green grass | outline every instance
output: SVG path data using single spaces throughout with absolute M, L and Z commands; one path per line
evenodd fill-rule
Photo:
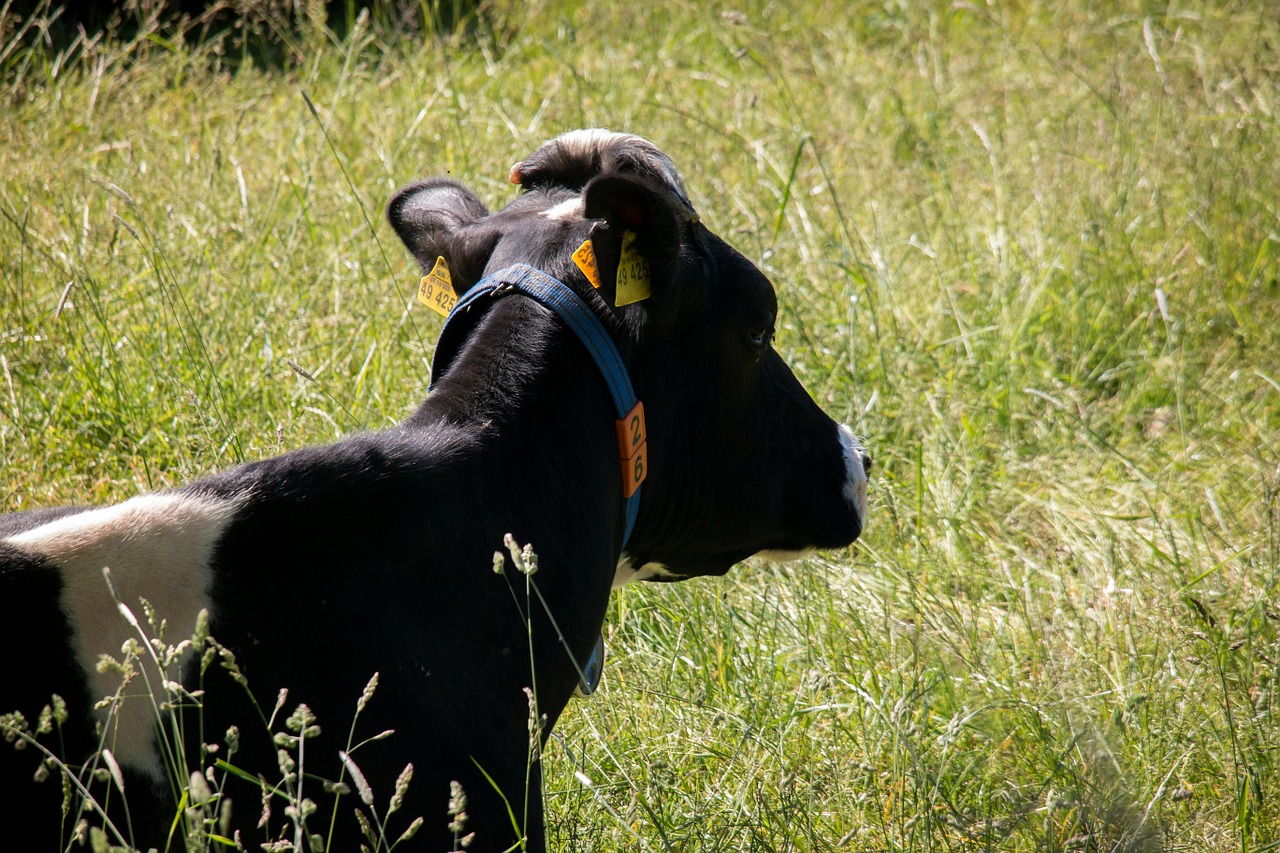
M 705 220 L 773 276 L 783 305 L 779 347 L 823 406 L 869 438 L 875 457 L 870 526 L 858 548 L 781 568 L 747 564 L 723 580 L 628 588 L 615 595 L 607 627 L 610 656 L 601 694 L 570 706 L 545 757 L 551 834 L 558 849 L 722 851 L 1280 851 L 1280 291 L 1280 20 L 1264 3 L 968 3 L 638 4 L 553 1 L 495 6 L 489 24 L 455 36 L 368 26 L 340 39 L 303 26 L 280 66 L 257 67 L 225 41 L 190 48 L 159 36 L 33 48 L 6 18 L 0 43 L 0 509 L 116 499 L 403 417 L 424 394 L 438 317 L 408 307 L 417 273 L 380 216 L 395 187 L 423 174 L 453 173 L 496 207 L 512 197 L 506 169 L 548 136 L 595 124 L 646 134 L 674 157 Z

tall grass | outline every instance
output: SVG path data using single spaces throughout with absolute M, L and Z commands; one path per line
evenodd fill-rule
M 52 44 L 0 26 L 0 272 L 0 495 L 5 510 L 55 503 L 116 500 L 280 450 L 398 421 L 423 395 L 438 319 L 410 308 L 412 267 L 379 218 L 393 188 L 424 173 L 453 173 L 497 207 L 512 195 L 506 168 L 547 136 L 595 124 L 644 133 L 675 157 L 705 220 L 773 276 L 784 308 L 778 344 L 817 399 L 869 438 L 876 458 L 870 527 L 858 548 L 782 568 L 749 564 L 722 581 L 623 589 L 610 606 L 605 685 L 592 701 L 572 704 L 544 757 L 552 836 L 563 850 L 1280 850 L 1277 678 L 1280 665 L 1280 169 L 1280 20 L 1264 4 L 996 3 L 630 4 L 553 1 L 493 6 L 474 26 L 426 35 L 366 21 L 342 37 L 315 27 L 278 67 L 168 37 L 160 24 L 136 38 Z

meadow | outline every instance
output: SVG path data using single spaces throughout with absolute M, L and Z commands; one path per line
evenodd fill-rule
M 394 188 L 423 175 L 452 173 L 496 207 L 513 197 L 507 167 L 548 137 L 581 126 L 640 132 L 673 156 L 705 221 L 771 275 L 782 303 L 777 346 L 822 406 L 866 438 L 874 456 L 869 527 L 856 547 L 782 566 L 748 562 L 723 579 L 627 587 L 614 594 L 605 629 L 609 655 L 601 691 L 568 709 L 543 757 L 552 846 L 568 851 L 1280 851 L 1280 17 L 1264 2 L 1119 2 L 620 2 L 489 3 L 451 28 L 375 14 L 338 33 L 298 10 L 256 20 L 279 50 L 266 61 L 225 33 L 194 42 L 142 13 L 110 37 L 42 36 L 42 19 L 0 16 L 0 510 L 120 500 L 253 459 L 400 421 L 424 396 L 440 318 L 411 302 L 419 272 L 381 217 Z

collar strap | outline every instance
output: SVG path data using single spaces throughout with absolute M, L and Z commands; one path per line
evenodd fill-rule
M 622 474 L 625 520 L 624 549 L 631 536 L 638 512 L 641 484 L 647 473 L 647 437 L 642 403 L 637 399 L 625 365 L 616 346 L 599 318 L 579 295 L 558 279 L 525 264 L 516 264 L 485 277 L 460 297 L 446 319 L 445 328 L 480 299 L 519 293 L 552 310 L 584 344 L 608 386 L 617 417 L 616 426 Z M 444 341 L 445 333 L 442 329 L 440 341 Z

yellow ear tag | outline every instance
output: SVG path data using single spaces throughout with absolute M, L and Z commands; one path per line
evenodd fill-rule
M 572 255 L 572 259 L 595 289 L 601 288 L 597 264 L 590 238 L 588 238 Z
M 441 255 L 429 273 L 420 280 L 417 296 L 418 301 L 440 314 L 447 317 L 457 300 L 446 261 Z
M 615 306 L 620 307 L 646 299 L 651 295 L 651 286 L 648 262 L 635 247 L 637 235 L 630 231 L 624 231 L 617 274 L 616 287 Z

